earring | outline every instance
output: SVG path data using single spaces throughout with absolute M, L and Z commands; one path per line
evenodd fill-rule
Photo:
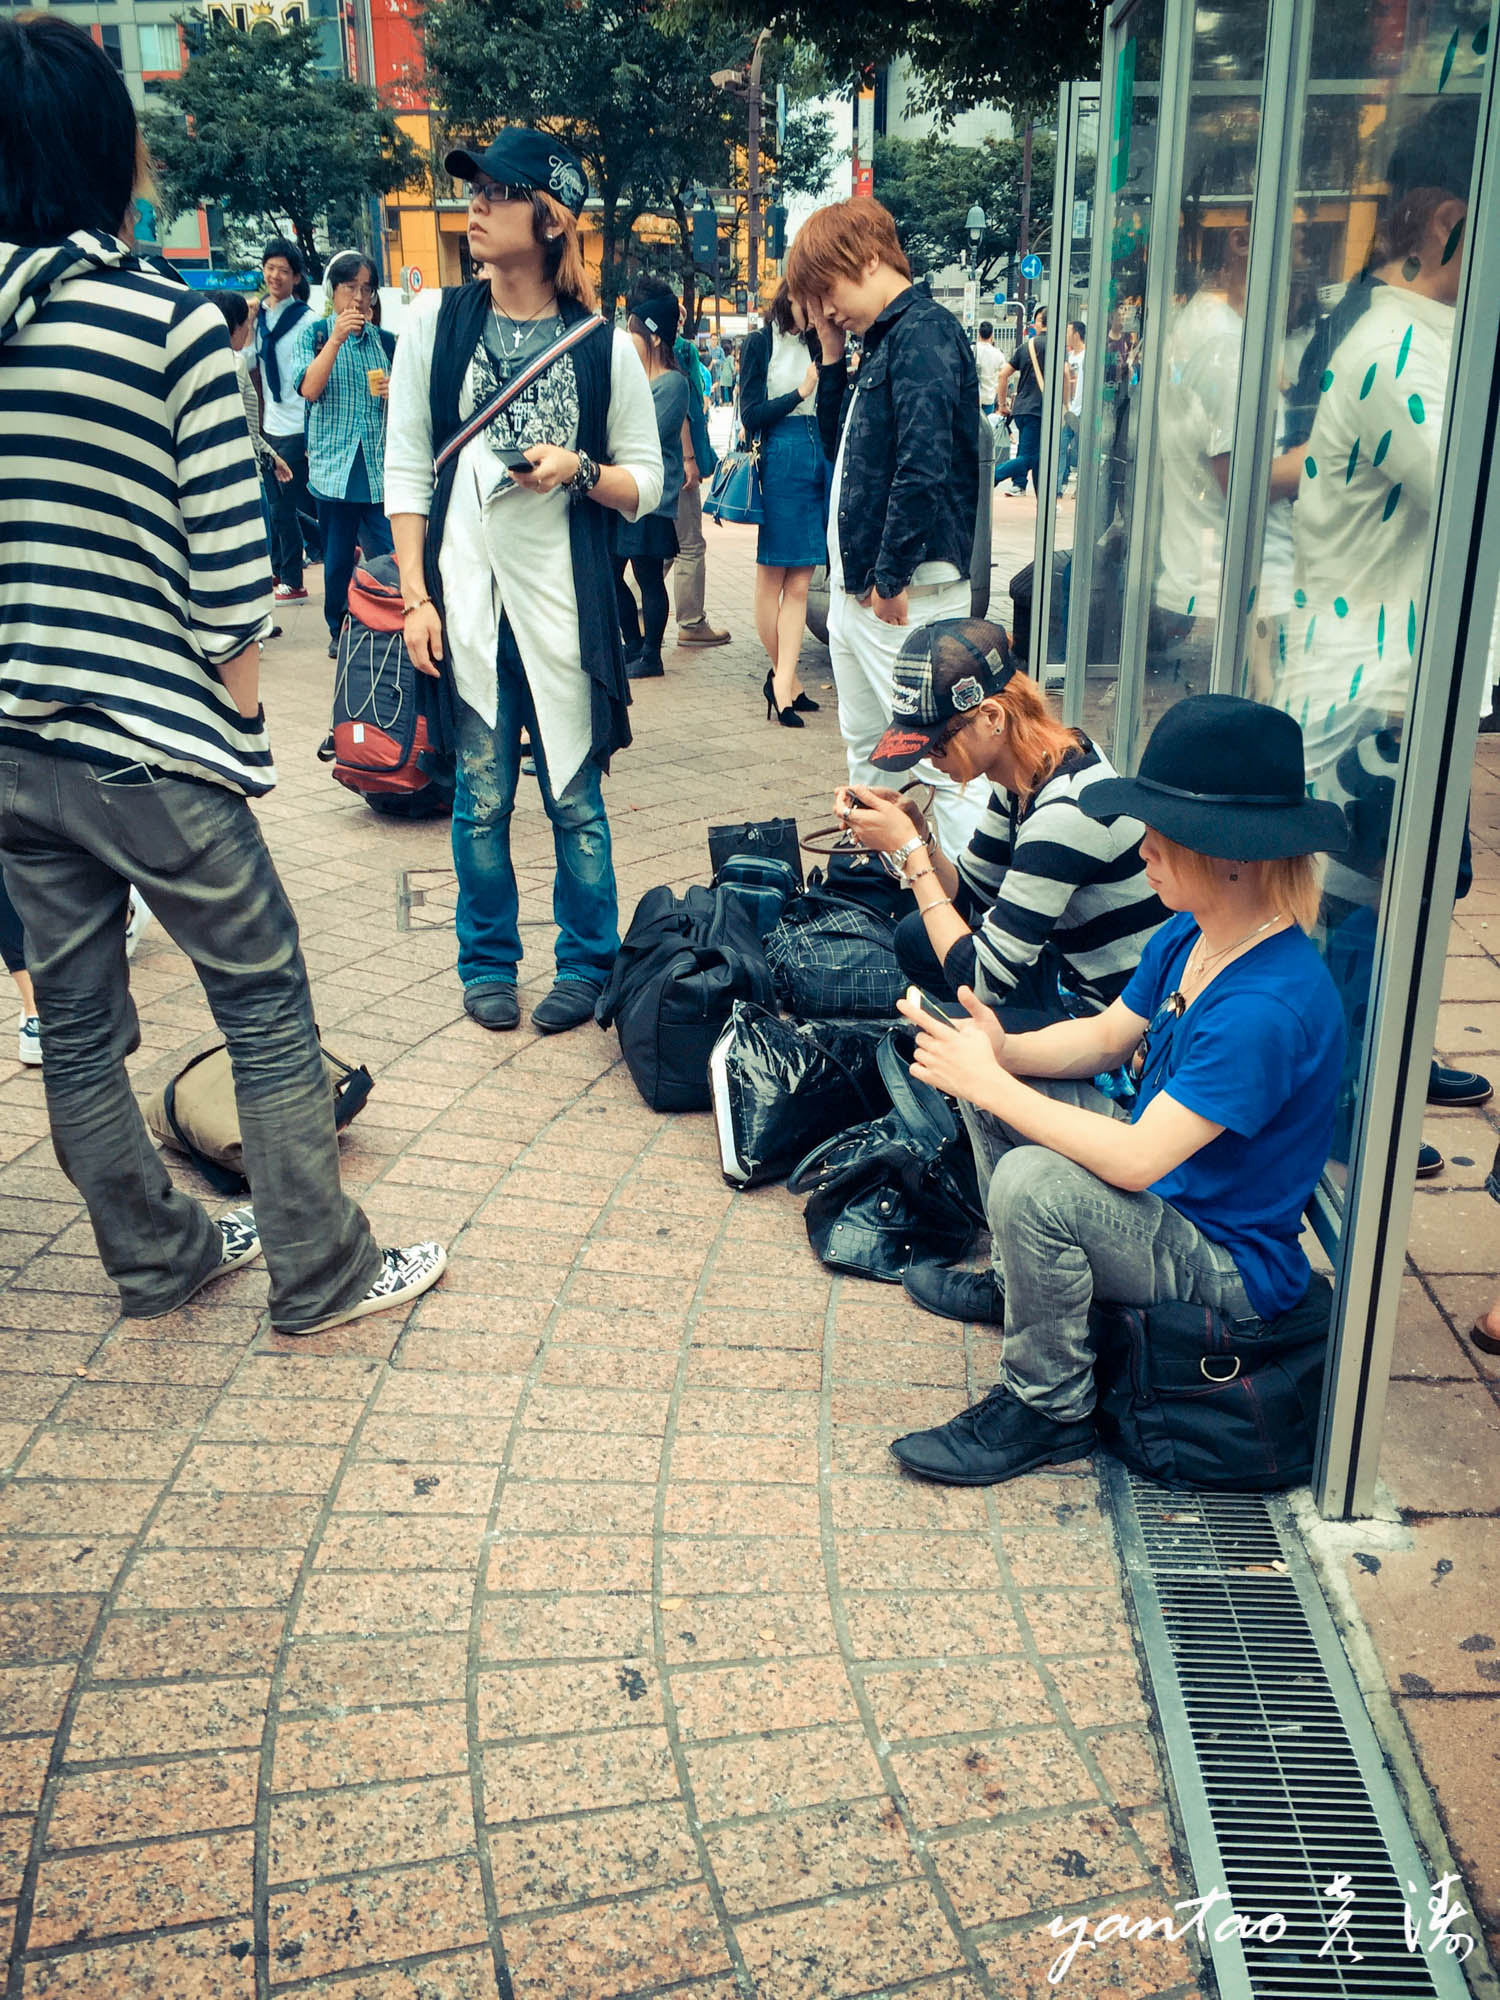
M 1402 267 L 1403 278 L 1408 282 L 1414 281 L 1421 272 L 1421 260 L 1416 254 L 1410 254 L 1404 261 Z
M 992 732 L 993 736 L 998 737 L 1003 734 L 1003 725 L 997 724 Z
M 1228 870 L 1228 880 L 1234 882 L 1239 880 L 1239 869 L 1233 867 Z

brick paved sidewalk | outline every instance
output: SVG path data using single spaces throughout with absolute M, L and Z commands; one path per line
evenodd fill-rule
M 346 1175 L 387 1237 L 444 1234 L 453 1253 L 446 1283 L 412 1310 L 297 1343 L 258 1332 L 265 1278 L 251 1266 L 164 1322 L 120 1322 L 78 1204 L 50 1154 L 39 1077 L 0 1064 L 0 1462 L 14 1471 L 0 1491 L 0 1916 L 15 1929 L 9 1993 L 95 2000 L 236 2000 L 282 1992 L 352 2000 L 468 2000 L 678 1992 L 695 2000 L 904 1992 L 934 2000 L 1046 1995 L 1053 1911 L 1159 1910 L 1179 1893 L 1110 1531 L 1088 1469 L 969 1494 L 903 1483 L 885 1449 L 891 1434 L 944 1417 L 993 1378 L 993 1343 L 915 1312 L 894 1290 L 830 1277 L 808 1250 L 798 1203 L 778 1189 L 729 1195 L 706 1117 L 657 1118 L 639 1103 L 609 1035 L 491 1037 L 462 1017 L 451 928 L 397 929 L 398 872 L 446 867 L 446 829 L 387 824 L 337 790 L 314 759 L 331 681 L 315 603 L 267 654 L 267 694 L 283 781 L 262 816 L 300 915 L 324 1032 L 377 1071 L 378 1089 L 345 1144 Z M 842 763 L 831 703 L 799 734 L 765 725 L 749 613 L 749 533 L 713 536 L 710 610 L 736 627 L 732 649 L 669 657 L 668 677 L 639 691 L 636 740 L 608 787 L 625 911 L 653 883 L 703 878 L 707 822 L 782 809 L 821 818 Z M 155 929 L 134 962 L 144 1088 L 211 1036 L 187 963 Z M 550 837 L 533 793 L 515 821 L 531 996 L 548 983 Z M 1184 1994 L 1193 1976 L 1179 1946 L 1080 1957 L 1069 1993 Z

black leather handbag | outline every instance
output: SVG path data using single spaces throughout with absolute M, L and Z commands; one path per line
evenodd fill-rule
M 940 1092 L 910 1076 L 911 1030 L 893 1030 L 879 1049 L 879 1073 L 892 1101 L 892 1111 L 847 1130 L 812 1150 L 788 1178 L 788 1190 L 808 1195 L 804 1218 L 811 1244 L 824 1264 L 865 1277 L 897 1284 L 913 1259 L 961 1260 L 986 1218 L 967 1136 Z
M 1171 1302 L 1145 1307 L 1096 1304 L 1089 1316 L 1095 1353 L 1096 1423 L 1102 1445 L 1131 1469 L 1162 1484 L 1242 1492 L 1276 1491 L 1308 1480 L 1314 1459 L 1333 1294 L 1326 1277 L 1314 1275 L 1300 1304 L 1273 1320 L 1234 1323 L 1205 1305 Z

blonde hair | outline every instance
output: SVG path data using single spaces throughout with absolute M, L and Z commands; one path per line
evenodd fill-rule
M 544 274 L 558 292 L 590 310 L 597 310 L 597 293 L 584 261 L 577 218 L 550 194 L 535 189 L 531 195 L 534 238 L 543 251 Z
M 1081 747 L 1079 732 L 1060 723 L 1049 709 L 1043 690 L 1027 674 L 1016 672 L 996 697 L 1006 714 L 1006 743 L 1017 770 L 1027 774 L 1018 795 L 1023 809 L 1054 773 L 1061 761 L 1071 750 Z
M 1248 873 L 1258 879 L 1263 895 L 1278 911 L 1305 932 L 1312 933 L 1317 925 L 1322 892 L 1323 862 L 1321 855 L 1308 854 L 1235 864 L 1242 875 Z M 1217 888 L 1223 859 L 1204 855 L 1153 830 L 1154 837 L 1167 853 L 1176 871 L 1206 891 Z
M 909 280 L 910 264 L 901 246 L 892 214 L 870 196 L 859 196 L 818 208 L 800 227 L 792 243 L 784 269 L 786 285 L 800 299 L 820 299 L 836 277 L 858 280 L 872 255 Z

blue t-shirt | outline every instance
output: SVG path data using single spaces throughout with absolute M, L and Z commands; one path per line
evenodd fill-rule
M 1300 1243 L 1303 1211 L 1328 1157 L 1343 1059 L 1344 1020 L 1337 992 L 1312 942 L 1296 927 L 1269 937 L 1226 967 L 1180 1017 L 1166 1016 L 1153 1034 L 1132 1121 L 1161 1093 L 1225 1130 L 1150 1189 L 1231 1253 L 1256 1312 L 1267 1320 L 1299 1303 L 1311 1273 Z M 1199 930 L 1191 914 L 1179 913 L 1154 934 L 1121 998 L 1125 1006 L 1150 1022 L 1179 983 Z

